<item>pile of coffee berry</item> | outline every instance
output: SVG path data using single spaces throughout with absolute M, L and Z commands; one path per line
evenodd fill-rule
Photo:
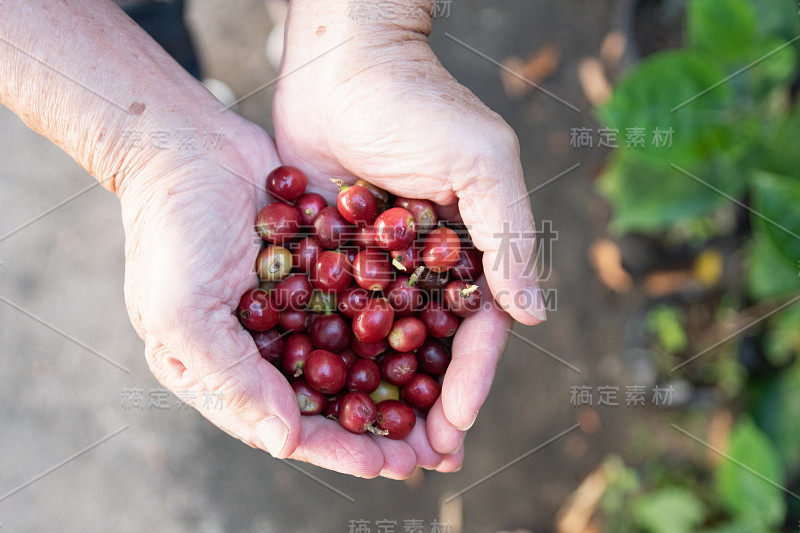
M 353 433 L 371 433 L 395 439 L 405 438 L 413 429 L 418 413 L 425 413 L 439 397 L 443 376 L 451 359 L 449 346 L 461 320 L 479 311 L 482 293 L 474 282 L 482 273 L 482 255 L 470 243 L 464 227 L 441 219 L 431 201 L 390 196 L 387 192 L 361 179 L 352 186 L 332 179 L 340 189 L 335 206 L 328 206 L 322 195 L 306 192 L 307 178 L 301 170 L 283 165 L 269 173 L 266 189 L 275 200 L 257 214 L 256 229 L 266 244 L 257 257 L 256 270 L 262 283 L 242 296 L 236 312 L 241 323 L 251 333 L 261 356 L 280 369 L 292 385 L 302 415 L 322 415 L 336 420 Z

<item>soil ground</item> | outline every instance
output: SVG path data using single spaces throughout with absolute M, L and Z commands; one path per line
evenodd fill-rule
M 449 14 L 438 18 L 430 41 L 446 68 L 514 126 L 520 138 L 528 188 L 536 187 L 580 162 L 581 166 L 533 194 L 532 203 L 540 226 L 546 220 L 556 234 L 546 288 L 556 290 L 557 304 L 546 324 L 533 328 L 517 326 L 514 330 L 543 349 L 512 337 L 499 368 L 492 392 L 467 440 L 465 467 L 455 475 L 424 474 L 409 482 L 355 479 L 303 464 L 283 464 L 230 438 L 191 410 L 177 408 L 171 396 L 168 409 L 125 410 L 122 403 L 123 390 L 133 388 L 158 389 L 142 358 L 143 346 L 128 322 L 123 299 L 123 237 L 116 198 L 96 186 L 0 242 L 0 351 L 0 405 L 4 406 L 0 436 L 0 495 L 8 492 L 121 428 L 126 430 L 0 502 L 1 531 L 230 532 L 347 532 L 351 520 L 366 520 L 378 532 L 378 520 L 394 521 L 399 532 L 412 520 L 421 520 L 427 533 L 433 520 L 463 517 L 461 530 L 486 532 L 522 528 L 537 532 L 552 531 L 556 512 L 579 483 L 608 453 L 628 450 L 631 431 L 646 411 L 622 407 L 579 411 L 570 404 L 571 386 L 631 385 L 621 364 L 620 347 L 626 317 L 638 304 L 634 297 L 610 296 L 598 282 L 587 260 L 587 248 L 598 235 L 605 208 L 593 190 L 592 179 L 605 154 L 602 150 L 568 146 L 572 128 L 597 128 L 578 81 L 578 62 L 596 54 L 613 18 L 614 0 L 511 1 L 460 0 L 451 4 Z M 59 149 L 30 131 L 7 110 L 0 108 L 0 234 L 5 234 L 95 183 Z M 261 0 L 194 0 L 190 15 L 207 75 L 226 81 L 240 96 L 274 78 L 263 53 L 269 22 Z M 558 72 L 543 82 L 542 87 L 580 109 L 580 113 L 538 90 L 516 101 L 505 96 L 496 66 L 445 36 L 445 31 L 499 62 L 511 55 L 525 57 L 549 41 L 557 44 L 563 54 Z M 270 130 L 270 89 L 244 101 L 241 113 Z M 12 302 L 76 340 L 130 368 L 130 375 L 118 370 L 8 303 Z M 443 508 L 441 502 L 515 459 L 519 460 Z M 519 458 L 574 425 L 580 416 L 582 426 L 535 452 Z M 310 475 L 353 497 L 353 503 L 335 494 Z M 546 354 L 545 349 L 580 369 L 579 375 Z

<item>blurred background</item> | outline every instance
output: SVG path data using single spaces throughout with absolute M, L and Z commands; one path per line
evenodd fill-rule
M 797 46 L 800 24 L 795 0 L 613 0 L 542 2 L 437 0 L 431 45 L 451 73 L 516 129 L 541 242 L 538 262 L 550 311 L 547 323 L 533 328 L 516 325 L 487 402 L 466 441 L 464 469 L 448 475 L 419 471 L 406 481 L 356 479 L 300 463 L 277 461 L 228 437 L 159 386 L 144 364 L 143 345 L 129 324 L 123 300 L 123 239 L 117 201 L 54 145 L 30 131 L 10 111 L 0 108 L 0 324 L 2 429 L 0 437 L 0 527 L 1 531 L 349 532 L 495 532 L 499 531 L 652 533 L 796 531 L 800 516 L 800 304 L 800 181 Z M 283 4 L 261 0 L 187 0 L 186 23 L 195 44 L 199 68 L 218 95 L 236 100 L 275 79 Z M 237 111 L 271 132 L 272 85 L 241 101 Z

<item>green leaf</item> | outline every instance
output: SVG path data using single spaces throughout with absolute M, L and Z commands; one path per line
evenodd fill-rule
M 787 364 L 800 350 L 800 305 L 793 305 L 772 316 L 769 320 L 769 325 L 764 340 L 765 357 L 772 365 L 779 366 Z
M 704 519 L 704 512 L 702 504 L 696 496 L 688 490 L 676 487 L 661 489 L 651 494 L 645 495 L 636 500 L 632 512 L 634 520 L 641 529 L 648 533 L 692 533 L 695 527 L 702 523 Z
M 598 181 L 599 192 L 612 204 L 614 214 L 610 229 L 615 232 L 659 230 L 670 227 L 679 221 L 708 214 L 721 205 L 729 201 L 717 192 L 666 164 L 658 164 L 631 157 L 629 153 L 617 151 L 614 155 Z M 736 172 L 720 170 L 726 165 L 724 161 L 716 161 L 698 168 L 687 169 L 693 174 L 718 187 L 727 180 L 722 187 L 734 196 L 739 196 L 746 183 Z
M 798 265 L 791 262 L 780 252 L 766 234 L 757 232 L 747 247 L 747 283 L 749 294 L 757 300 L 781 296 L 800 290 L 800 279 L 798 279 Z
M 763 528 L 756 530 L 754 530 L 752 525 L 748 524 L 734 523 L 729 523 L 710 529 L 704 529 L 699 533 L 773 533 L 769 528 Z
M 788 40 L 796 36 L 800 30 L 800 17 L 798 17 L 798 5 L 796 0 L 750 0 L 756 15 L 758 32 L 761 36 L 768 37 L 780 37 Z
M 757 172 L 751 183 L 753 191 L 753 208 L 755 212 L 751 218 L 756 228 L 767 235 L 776 247 L 788 260 L 797 266 L 800 256 L 800 178 L 782 176 L 765 172 Z
M 727 455 L 739 463 L 723 458 L 715 473 L 715 488 L 720 501 L 737 520 L 759 527 L 766 526 L 776 526 L 784 520 L 786 504 L 781 490 L 758 476 L 761 476 L 780 486 L 784 483 L 784 475 L 777 453 L 764 433 L 749 419 L 743 419 L 733 428 L 728 444 Z
M 689 39 L 692 46 L 715 54 L 730 60 L 734 60 L 743 57 L 748 51 L 755 37 L 757 28 L 757 20 L 755 10 L 748 0 L 692 0 L 688 5 L 688 15 L 687 20 Z
M 752 405 L 752 411 L 756 421 L 773 443 L 790 476 L 796 475 L 800 470 L 800 393 L 800 363 L 795 363 L 793 366 L 783 371 L 774 379 L 767 380 L 764 387 L 757 390 Z
M 670 306 L 662 305 L 654 308 L 648 313 L 647 318 L 648 325 L 651 331 L 655 333 L 659 344 L 663 349 L 672 354 L 676 354 L 681 352 L 686 349 L 688 341 L 687 335 L 682 322 L 682 316 L 677 308 Z
M 800 137 L 800 106 L 795 106 L 789 115 L 779 114 L 775 123 L 766 123 L 763 128 L 762 135 L 762 141 L 758 146 L 757 160 L 754 164 L 755 167 L 772 173 L 800 177 L 800 153 L 797 149 L 797 142 Z
M 708 90 L 726 76 L 719 65 L 705 56 L 688 50 L 659 52 L 644 60 L 619 81 L 609 102 L 598 109 L 598 117 L 604 125 L 619 132 L 619 151 L 631 153 L 631 157 L 689 166 L 705 161 L 712 155 L 730 147 L 733 132 L 730 126 L 732 104 L 732 87 L 727 83 Z M 656 130 L 663 132 L 672 131 L 670 142 L 656 142 Z M 637 131 L 644 134 L 644 142 L 639 145 L 627 143 Z M 661 133 L 662 141 L 667 141 L 667 133 Z
M 794 80 L 797 69 L 797 45 L 787 45 L 787 40 L 775 38 L 770 38 L 760 44 L 753 46 L 748 64 L 754 61 L 759 61 L 749 69 L 748 73 L 758 81 L 762 80 L 767 90 L 776 83 L 791 84 Z

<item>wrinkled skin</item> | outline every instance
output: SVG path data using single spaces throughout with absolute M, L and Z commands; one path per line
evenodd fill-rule
M 509 271 L 493 268 L 500 242 L 495 235 L 507 221 L 512 232 L 533 232 L 533 219 L 526 200 L 508 207 L 525 194 L 516 138 L 508 126 L 442 68 L 425 42 L 425 27 L 388 34 L 386 46 L 374 47 L 355 40 L 281 80 L 277 90 L 274 113 L 278 150 L 265 132 L 228 112 L 212 128 L 226 130 L 224 148 L 199 155 L 163 154 L 137 166 L 120 190 L 126 239 L 126 300 L 134 327 L 145 341 L 147 362 L 157 379 L 173 392 L 196 390 L 195 407 L 214 424 L 247 443 L 282 458 L 290 457 L 356 476 L 405 478 L 418 466 L 446 472 L 461 468 L 464 437 L 488 393 L 513 318 L 527 324 L 539 323 L 543 313 L 516 305 L 510 294 L 536 294 L 537 280 L 520 275 L 524 265 L 511 264 Z M 267 173 L 282 162 L 307 171 L 311 190 L 321 191 L 332 201 L 336 188 L 329 181 L 331 175 L 352 181 L 361 176 L 398 195 L 426 198 L 449 207 L 442 210 L 449 217 L 463 217 L 477 246 L 486 252 L 484 264 L 488 276 L 478 282 L 485 294 L 494 293 L 500 303 L 465 320 L 454 339 L 452 363 L 444 379 L 442 396 L 406 439 L 398 441 L 348 433 L 335 422 L 321 417 L 300 417 L 293 391 L 279 371 L 260 357 L 251 338 L 232 314 L 243 291 L 258 285 L 253 265 L 260 246 L 252 224 L 258 209 L 268 201 L 264 188 Z M 336 43 L 334 33 L 317 40 L 307 39 L 302 19 L 292 18 L 287 29 L 287 52 L 282 71 L 289 72 Z M 224 408 L 204 408 L 205 392 L 222 395 Z M 523 258 L 533 253 L 533 237 L 518 240 Z M 288 427 L 285 439 L 277 428 Z

